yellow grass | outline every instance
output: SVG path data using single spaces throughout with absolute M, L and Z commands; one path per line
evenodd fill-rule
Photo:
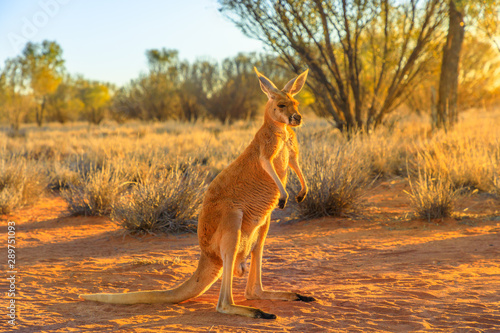
M 130 183 L 126 195 L 153 170 L 166 173 L 179 167 L 192 167 L 208 175 L 207 182 L 240 154 L 252 139 L 262 121 L 249 122 L 240 121 L 230 125 L 223 125 L 214 121 L 206 121 L 195 123 L 144 123 L 134 122 L 121 125 L 110 123 L 90 128 L 85 124 L 78 123 L 63 126 L 54 124 L 41 128 L 30 126 L 25 127 L 26 135 L 21 137 L 9 137 L 6 130 L 0 132 L 0 179 L 6 179 L 9 172 L 18 165 L 31 166 L 42 172 L 49 180 L 49 188 L 56 191 L 67 188 L 87 179 L 91 170 L 100 170 L 106 165 L 115 173 L 120 174 L 120 181 Z M 312 190 L 322 187 L 328 191 L 335 181 L 347 180 L 357 194 L 363 194 L 368 184 L 378 177 L 409 177 L 416 184 L 420 170 L 426 170 L 430 179 L 438 177 L 441 184 L 451 184 L 450 191 L 461 189 L 500 196 L 500 111 L 483 112 L 471 111 L 461 116 L 461 121 L 452 131 L 432 133 L 428 120 L 409 115 L 392 128 L 381 128 L 368 135 L 357 135 L 349 140 L 332 127 L 326 120 L 308 115 L 304 126 L 296 131 L 303 156 L 302 166 L 307 172 L 314 172 L 308 179 Z M 9 210 L 27 203 L 17 199 L 20 188 L 0 184 L 0 198 L 14 198 Z M 317 182 L 332 182 L 323 185 Z M 353 193 L 345 193 L 346 198 Z

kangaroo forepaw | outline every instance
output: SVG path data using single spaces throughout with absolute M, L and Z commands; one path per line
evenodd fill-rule
M 305 193 L 303 194 L 299 194 L 296 198 L 297 203 L 298 203 L 302 202 L 305 198 L 306 194 Z
M 279 199 L 278 207 L 281 209 L 285 209 L 284 208 L 287 202 L 287 201 L 286 197 L 285 199 Z
M 311 302 L 315 301 L 317 300 L 313 297 L 308 296 L 304 296 L 297 294 L 297 298 L 296 301 Z

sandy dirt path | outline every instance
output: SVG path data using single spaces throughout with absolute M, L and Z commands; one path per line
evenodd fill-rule
M 246 301 L 243 296 L 246 278 L 235 278 L 234 289 L 236 303 L 259 308 L 279 316 L 275 321 L 258 320 L 215 313 L 220 282 L 216 283 L 205 295 L 178 305 L 112 305 L 80 301 L 77 294 L 91 292 L 115 292 L 171 288 L 186 279 L 195 269 L 199 252 L 196 235 L 168 236 L 161 235 L 130 236 L 106 218 L 68 217 L 66 204 L 58 197 L 48 198 L 31 208 L 22 209 L 9 216 L 1 216 L 0 236 L 6 244 L 6 221 L 16 220 L 17 260 L 17 325 L 14 329 L 8 325 L 6 316 L 0 319 L 0 331 L 39 332 L 304 332 L 500 332 L 500 202 L 490 197 L 464 201 L 458 207 L 469 212 L 460 218 L 431 222 L 407 219 L 408 208 L 401 184 L 384 183 L 368 195 L 363 215 L 355 218 L 328 218 L 291 224 L 273 223 L 265 247 L 263 284 L 269 288 L 298 291 L 316 298 L 317 302 Z M 2 309 L 8 302 L 2 297 Z M 2 283 L 2 295 L 7 284 Z M 5 259 L 1 268 L 6 271 Z

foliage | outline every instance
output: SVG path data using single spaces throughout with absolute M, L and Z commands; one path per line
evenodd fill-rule
M 318 113 L 331 115 L 339 129 L 347 131 L 375 127 L 381 124 L 387 114 L 391 112 L 402 102 L 426 69 L 426 63 L 434 57 L 433 48 L 436 44 L 430 42 L 441 38 L 440 29 L 445 6 L 443 0 L 413 1 L 379 1 L 375 0 L 351 1 L 288 0 L 284 1 L 220 0 L 221 9 L 248 35 L 264 42 L 281 56 L 284 61 L 296 72 L 306 65 L 312 73 L 309 82 L 316 97 Z
M 499 103 L 500 89 L 500 82 L 496 79 L 500 72 L 500 53 L 496 51 L 493 45 L 487 41 L 481 40 L 474 36 L 467 33 L 462 48 L 458 79 L 458 99 L 457 108 L 460 113 L 472 108 L 476 108 L 484 110 L 493 108 Z M 437 89 L 439 77 L 439 58 L 437 57 L 429 63 L 425 80 L 421 80 L 412 91 L 405 102 L 405 106 L 418 114 L 427 113 L 435 108 L 437 101 Z M 431 113 L 431 117 L 435 118 L 435 111 Z
M 28 43 L 22 55 L 7 60 L 0 73 L 0 121 L 8 122 L 16 134 L 22 123 L 37 120 L 40 125 L 44 120 L 62 122 L 85 120 L 92 124 L 99 124 L 108 117 L 121 123 L 130 119 L 158 121 L 178 120 L 191 121 L 208 118 L 230 123 L 240 119 L 248 120 L 257 117 L 265 101 L 253 72 L 254 65 L 280 85 L 284 85 L 289 76 L 291 62 L 295 60 L 293 71 L 304 65 L 321 72 L 311 74 L 306 88 L 299 97 L 302 106 L 308 106 L 321 116 L 332 116 L 339 129 L 367 127 L 385 123 L 389 113 L 397 109 L 404 102 L 406 107 L 421 113 L 431 111 L 436 102 L 431 89 L 437 86 L 442 39 L 440 34 L 422 44 L 417 51 L 420 20 L 426 15 L 426 7 L 422 4 L 414 8 L 403 2 L 395 4 L 383 2 L 376 8 L 365 0 L 366 24 L 360 27 L 357 56 L 351 59 L 342 48 L 350 45 L 347 39 L 340 43 L 337 30 L 330 29 L 331 50 L 338 66 L 338 77 L 333 77 L 331 64 L 323 59 L 323 53 L 314 51 L 311 60 L 305 61 L 301 58 L 247 53 L 228 58 L 219 63 L 209 60 L 198 60 L 191 63 L 181 60 L 177 51 L 163 48 L 145 51 L 149 70 L 118 90 L 108 83 L 91 81 L 82 77 L 65 74 L 61 48 L 54 42 L 45 41 L 40 44 Z M 460 110 L 471 107 L 487 108 L 498 103 L 500 87 L 495 77 L 498 73 L 500 55 L 488 41 L 480 38 L 476 27 L 467 30 L 459 76 L 458 101 Z M 328 46 L 320 39 L 317 46 L 304 29 L 310 25 L 321 32 L 317 12 L 306 26 L 296 21 L 290 21 L 297 33 L 301 31 L 304 44 L 325 51 Z M 349 4 L 349 17 L 355 14 L 358 4 Z M 407 26 L 410 22 L 409 14 L 415 14 L 415 24 L 411 29 Z M 358 67 L 350 68 L 349 61 L 358 61 Z M 353 82 L 350 70 L 359 70 Z M 328 27 L 337 21 L 339 17 L 331 17 Z M 307 12 L 315 13 L 315 8 L 309 8 Z M 434 33 L 426 30 L 429 38 Z M 430 20 L 435 26 L 440 22 Z M 406 40 L 408 46 L 401 50 Z M 289 6 L 283 3 L 283 11 Z M 325 89 L 324 80 L 329 82 Z
M 177 51 L 163 49 L 161 50 L 150 50 L 146 51 L 150 73 L 145 75 L 143 74 L 137 79 L 131 81 L 129 85 L 119 89 L 112 103 L 112 111 L 114 115 L 121 115 L 126 118 L 136 118 L 144 120 L 155 120 L 164 121 L 171 118 L 175 119 L 180 117 L 177 110 L 179 102 L 175 93 L 175 89 L 176 67 L 179 60 Z
M 104 120 L 109 102 L 111 98 L 110 91 L 108 85 L 103 84 L 98 82 L 85 82 L 80 92 L 81 96 L 80 98 L 83 103 L 83 116 L 85 120 L 89 121 L 89 123 L 98 125 Z
M 80 115 L 83 111 L 85 106 L 83 102 L 80 98 L 80 91 L 81 87 L 79 86 L 81 81 L 74 80 L 70 75 L 66 75 L 61 82 L 55 92 L 49 95 L 46 102 L 47 104 L 47 119 L 50 121 L 56 121 L 63 124 L 69 121 L 73 121 L 78 120 Z
M 466 15 L 465 21 L 466 25 L 471 27 L 475 34 L 474 37 L 479 38 L 485 36 L 496 48 L 500 53 L 500 0 L 477 0 L 467 1 L 463 0 L 459 2 L 464 8 Z
M 239 54 L 235 57 L 225 59 L 220 64 L 206 60 L 198 60 L 191 64 L 179 59 L 177 51 L 164 49 L 158 50 L 153 49 L 146 52 L 150 69 L 149 73 L 133 81 L 127 86 L 119 90 L 113 103 L 113 114 L 121 113 L 130 118 L 139 118 L 145 120 L 161 120 L 176 119 L 186 121 L 194 121 L 200 118 L 213 118 L 229 122 L 239 119 L 249 119 L 255 117 L 261 105 L 265 103 L 265 99 L 257 83 L 253 69 L 254 65 L 267 71 L 266 73 L 279 81 L 283 80 L 285 74 L 274 57 L 254 54 Z
M 30 110 L 35 104 L 34 100 L 32 95 L 24 94 L 23 91 L 27 89 L 23 75 L 22 65 L 18 59 L 9 59 L 6 61 L 6 65 L 0 76 L 1 92 L 1 110 L 5 113 L 5 117 L 8 121 L 14 131 L 19 131 L 21 123 L 23 122 L 24 118 Z
M 0 104 L 7 119 L 15 131 L 19 131 L 20 125 L 34 109 L 37 124 L 41 126 L 46 118 L 63 123 L 72 120 L 84 119 L 94 124 L 99 124 L 105 117 L 111 96 L 110 85 L 86 80 L 81 77 L 75 79 L 68 75 L 63 75 L 64 69 L 64 61 L 62 57 L 62 49 L 56 42 L 44 41 L 40 44 L 28 42 L 20 55 L 6 61 L 6 65 L 0 74 Z
M 500 75 L 500 53 L 488 42 L 469 35 L 465 40 L 462 50 L 459 77 L 458 105 L 461 110 L 465 110 L 474 107 L 484 107 L 499 101 L 494 99 L 500 97 L 500 83 L 496 80 Z
M 21 66 L 23 79 L 27 81 L 27 86 L 30 87 L 39 106 L 36 113 L 36 121 L 40 127 L 44 120 L 44 114 L 47 97 L 56 90 L 61 81 L 62 73 L 64 66 L 64 61 L 62 57 L 62 48 L 55 42 L 45 40 L 40 44 L 29 42 L 26 45 L 20 56 L 15 59 Z

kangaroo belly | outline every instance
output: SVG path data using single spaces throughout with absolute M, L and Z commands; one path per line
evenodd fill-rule
M 236 258 L 235 270 L 239 272 L 244 272 L 247 258 L 248 258 L 262 235 L 261 234 L 263 225 L 267 222 L 266 216 L 257 221 L 252 221 L 248 220 L 248 216 L 244 217 L 241 230 L 241 237 L 239 246 Z
M 216 177 L 208 187 L 203 203 L 199 218 L 198 231 L 200 246 L 208 252 L 215 254 L 218 250 L 213 247 L 213 239 L 224 232 L 220 227 L 226 212 L 238 210 L 244 214 L 241 223 L 241 242 L 238 252 L 238 257 L 242 260 L 248 256 L 256 242 L 256 230 L 264 223 L 266 218 L 277 205 L 280 195 L 279 188 L 272 178 L 261 166 L 258 153 L 258 148 L 250 145 L 243 154 Z M 286 146 L 282 144 L 272 161 L 275 170 L 282 183 L 286 186 L 287 171 L 289 154 Z

